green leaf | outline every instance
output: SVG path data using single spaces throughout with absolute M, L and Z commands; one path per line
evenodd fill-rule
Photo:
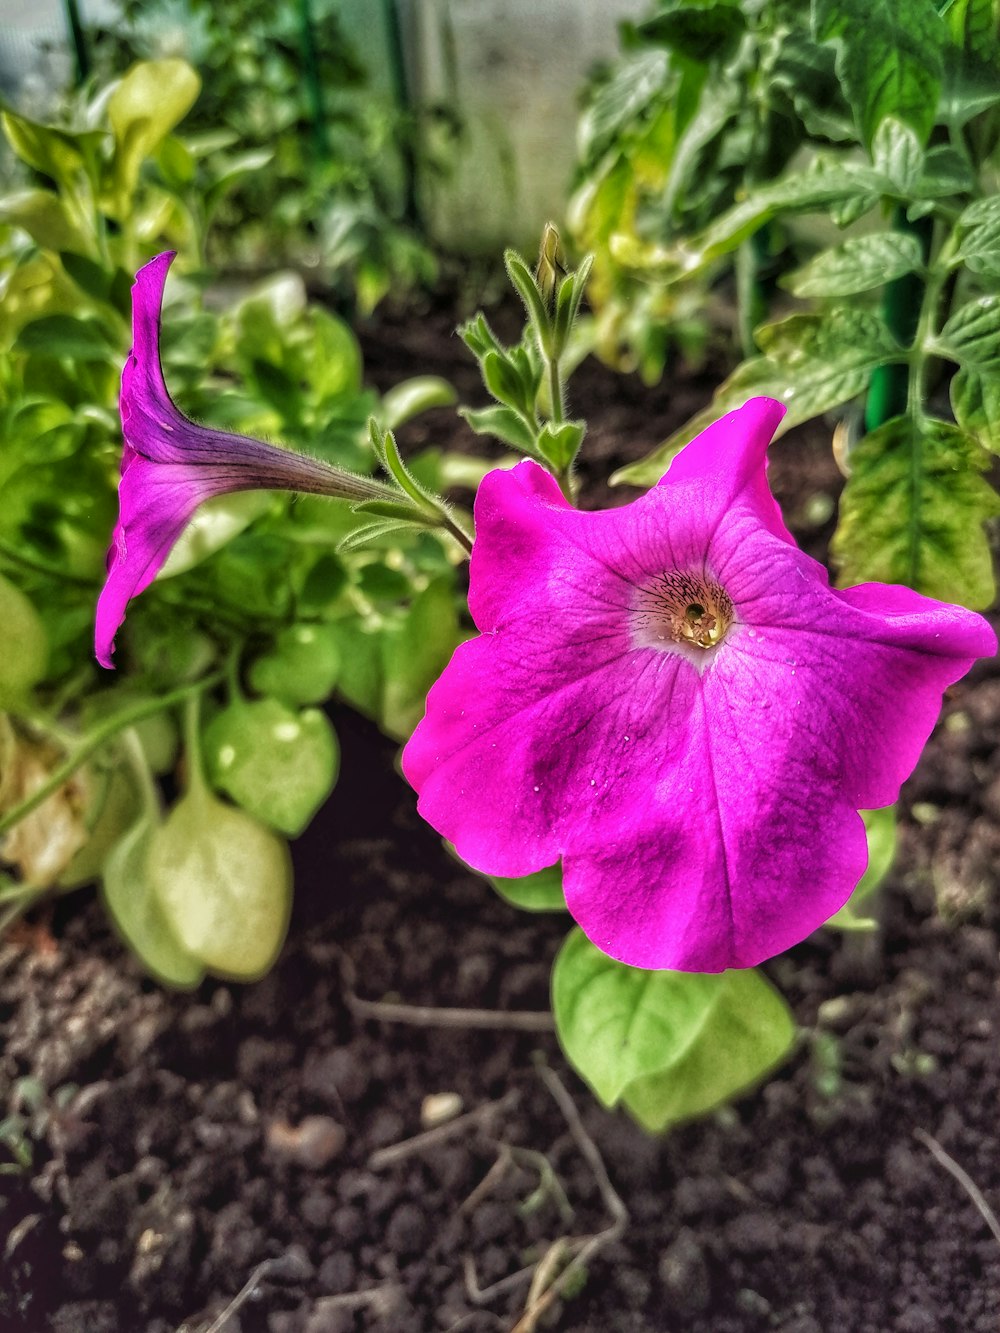
M 428 375 L 408 379 L 396 385 L 383 395 L 379 415 L 380 423 L 385 430 L 393 430 L 410 419 L 432 408 L 450 406 L 456 402 L 456 389 L 446 380 L 437 376 Z
M 155 833 L 155 824 L 145 817 L 128 830 L 107 856 L 102 874 L 102 898 L 117 929 L 148 971 L 162 983 L 180 989 L 193 989 L 202 979 L 205 969 L 201 962 L 185 950 L 172 930 L 153 889 L 148 870 L 148 860 Z
M 552 324 L 545 301 L 534 276 L 523 260 L 515 251 L 508 249 L 504 255 L 505 266 L 512 284 L 520 296 L 529 319 L 533 325 L 540 342 L 547 354 L 551 353 Z
M 625 236 L 613 236 L 610 245 L 612 256 L 624 266 L 651 272 L 665 282 L 688 280 L 736 249 L 763 225 L 779 214 L 821 210 L 849 201 L 861 200 L 862 212 L 873 206 L 886 187 L 885 178 L 873 169 L 860 164 L 848 165 L 819 159 L 809 170 L 788 175 L 775 183 L 757 188 L 699 233 L 668 246 L 650 245 Z
M 666 45 L 686 60 L 701 64 L 723 65 L 732 55 L 739 40 L 745 31 L 747 21 L 735 0 L 717 0 L 713 3 L 703 0 L 695 4 L 680 4 L 675 8 L 659 13 L 637 25 L 637 30 L 648 40 Z
M 593 160 L 601 156 L 618 136 L 628 132 L 639 117 L 667 88 L 670 75 L 670 63 L 666 53 L 659 51 L 646 51 L 627 58 L 616 71 L 613 78 L 601 88 L 581 117 L 577 132 L 581 159 Z
M 146 870 L 153 895 L 181 948 L 213 972 L 240 980 L 253 980 L 264 974 L 274 962 L 286 934 L 291 903 L 292 879 L 290 858 L 285 842 L 249 815 L 214 798 L 198 784 L 181 799 L 153 835 L 146 860 Z
M 924 153 L 919 138 L 912 128 L 891 115 L 879 124 L 872 143 L 871 155 L 874 168 L 890 182 L 895 193 L 905 197 L 912 193 L 923 169 Z
M 568 937 L 555 961 L 552 984 L 553 1008 L 559 1039 L 569 1060 L 607 1107 L 622 1101 L 647 1129 L 658 1131 L 703 1112 L 739 1093 L 769 1072 L 790 1050 L 796 1030 L 787 1005 L 759 972 L 735 970 L 714 975 L 633 969 L 604 955 L 576 928 Z
M 948 320 L 938 335 L 930 342 L 929 349 L 962 365 L 979 368 L 992 367 L 1000 374 L 1000 295 L 984 295 L 974 299 L 958 309 Z
M 460 638 L 455 594 L 451 577 L 434 579 L 414 598 L 398 629 L 385 634 L 382 644 L 383 686 L 379 722 L 388 735 L 401 738 L 408 737 L 424 713 L 428 690 L 446 666 Z
M 902 584 L 937 599 L 978 608 L 988 606 L 995 596 L 991 552 L 983 530 L 984 521 L 1000 512 L 1000 499 L 982 476 L 990 456 L 960 429 L 944 421 L 929 419 L 918 424 L 906 417 L 896 417 L 867 435 L 850 451 L 851 474 L 841 500 L 840 521 L 831 547 L 844 586 L 871 581 Z
M 843 307 L 820 315 L 795 315 L 759 329 L 756 336 L 764 354 L 744 362 L 718 390 L 712 402 L 642 460 L 616 472 L 611 479 L 613 484 L 651 485 L 657 482 L 680 449 L 709 425 L 753 396 L 774 397 L 788 408 L 778 433 L 853 399 L 867 388 L 873 368 L 905 357 L 882 320 L 871 312 Z
M 341 654 L 334 639 L 325 626 L 305 624 L 292 626 L 280 632 L 271 651 L 257 659 L 250 668 L 249 680 L 254 690 L 292 704 L 305 704 L 325 701 L 332 692 L 340 670 Z
M 167 558 L 157 576 L 157 580 L 165 580 L 181 574 L 194 567 L 225 546 L 259 517 L 273 507 L 273 496 L 259 491 L 246 491 L 215 497 L 203 503 L 189 521 Z
M 125 206 L 137 182 L 141 165 L 193 106 L 201 87 L 199 75 L 184 61 L 177 58 L 137 63 L 130 68 L 108 100 L 107 111 L 116 147 L 114 166 L 120 204 Z
M 296 713 L 273 698 L 252 702 L 237 700 L 215 716 L 203 736 L 203 750 L 210 780 L 258 820 L 292 837 L 301 834 L 335 785 L 339 764 L 339 747 L 333 730 L 322 711 L 311 709 Z
M 896 809 L 894 805 L 878 809 L 859 812 L 864 822 L 868 841 L 868 867 L 845 906 L 825 923 L 828 926 L 847 931 L 871 932 L 877 929 L 878 922 L 864 911 L 888 874 L 896 854 L 897 836 Z
M 16 585 L 0 574 L 0 623 L 3 627 L 5 647 L 0 657 L 0 709 L 9 708 L 23 702 L 33 687 L 44 679 L 48 663 L 48 642 L 43 624 L 33 604 Z
M 537 442 L 539 450 L 547 461 L 558 470 L 564 469 L 572 463 L 580 449 L 586 429 L 586 423 L 581 421 L 572 421 L 555 424 L 550 422 L 545 424 L 539 433 Z
M 962 366 L 953 377 L 950 387 L 951 404 L 958 424 L 961 428 L 977 438 L 982 446 L 996 453 L 1000 453 L 1000 365 L 982 369 Z
M 86 158 L 94 153 L 106 136 L 98 131 L 91 131 L 78 134 L 33 122 L 9 110 L 4 110 L 0 116 L 4 132 L 15 153 L 27 165 L 56 182 L 68 193 L 72 193 L 78 174 L 83 171 Z
M 98 321 L 89 317 L 77 317 L 67 314 L 52 314 L 34 320 L 24 325 L 18 334 L 14 346 L 15 350 L 38 356 L 69 359 L 80 362 L 107 362 L 115 357 L 117 350 L 110 344 L 105 327 Z
M 808 263 L 784 280 L 783 284 L 797 297 L 850 295 L 875 288 L 904 274 L 920 270 L 923 266 L 920 243 L 914 235 L 900 232 L 884 232 L 850 239 L 839 246 L 823 251 Z
M 522 410 L 529 410 L 532 406 L 533 391 L 527 382 L 523 379 L 519 369 L 511 358 L 506 354 L 489 351 L 482 357 L 481 366 L 484 381 L 488 390 L 498 401 Z
M 820 40 L 838 42 L 837 71 L 865 143 L 870 144 L 880 123 L 891 115 L 915 129 L 924 144 L 935 122 L 942 81 L 944 47 L 947 35 L 944 23 L 932 0 L 898 0 L 891 4 L 873 4 L 868 0 L 812 0 L 813 29 Z
M 944 15 L 950 41 L 945 51 L 945 85 L 943 99 L 944 118 L 955 128 L 965 125 L 970 119 L 1000 102 L 1000 47 L 997 42 L 1000 31 L 1000 14 L 996 0 L 952 0 L 945 9 Z
M 66 250 L 85 248 L 87 243 L 60 197 L 52 191 L 43 189 L 30 189 L 14 194 L 9 194 L 0 199 L 0 221 L 24 230 L 37 245 L 56 252 Z
M 533 912 L 554 911 L 565 911 L 566 907 L 563 893 L 561 865 L 553 866 L 523 877 L 514 878 L 485 875 L 488 881 L 507 902 L 521 909 Z
M 1000 196 L 992 196 L 976 201 L 967 207 L 957 221 L 956 228 L 962 237 L 957 256 L 972 272 L 995 278 L 1000 276 Z
M 459 413 L 476 433 L 482 435 L 491 435 L 524 453 L 536 456 L 535 438 L 522 417 L 509 407 L 496 406 L 483 409 L 460 408 Z

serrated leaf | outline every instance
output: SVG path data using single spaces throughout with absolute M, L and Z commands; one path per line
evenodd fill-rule
M 920 270 L 923 265 L 920 243 L 911 233 L 885 232 L 850 239 L 839 246 L 822 252 L 786 279 L 783 284 L 797 297 L 848 295 L 872 289 L 906 273 Z
M 913 191 L 924 165 L 924 152 L 917 134 L 911 127 L 892 116 L 887 116 L 878 126 L 872 142 L 871 155 L 874 168 L 890 182 L 895 192 L 906 197 Z
M 809 171 L 792 173 L 773 184 L 757 188 L 699 233 L 670 245 L 651 245 L 626 236 L 613 236 L 611 242 L 612 256 L 624 266 L 652 272 L 661 280 L 669 282 L 690 278 L 737 248 L 763 225 L 777 215 L 823 209 L 858 200 L 865 212 L 885 190 L 886 182 L 881 174 L 862 164 L 846 165 L 820 160 Z
M 863 438 L 851 451 L 851 474 L 841 500 L 840 521 L 831 546 L 842 586 L 871 581 L 902 584 L 940 600 L 982 609 L 994 600 L 994 583 L 991 552 L 983 530 L 984 521 L 1000 512 L 1000 499 L 982 476 L 990 456 L 961 429 L 944 421 L 929 419 L 919 424 L 907 417 L 896 417 Z
M 740 969 L 712 975 L 633 969 L 602 954 L 577 928 L 569 935 L 555 961 L 552 985 L 553 1007 L 559 1038 L 567 1057 L 607 1107 L 622 1101 L 647 1128 L 657 1131 L 710 1109 L 760 1079 L 787 1054 L 794 1039 L 794 1024 L 787 1005 L 758 971 Z
M 670 73 L 670 65 L 666 53 L 659 51 L 646 51 L 627 58 L 616 72 L 613 78 L 599 90 L 593 101 L 580 118 L 577 135 L 580 156 L 587 161 L 601 156 L 618 135 L 627 131 L 635 120 L 666 88 Z
M 945 78 L 942 102 L 945 119 L 954 127 L 961 127 L 972 118 L 1000 102 L 1000 13 L 996 0 L 952 0 L 945 9 L 944 17 L 950 40 L 945 51 Z
M 992 277 L 1000 277 L 1000 197 L 993 196 L 973 202 L 959 217 L 956 226 L 962 238 L 957 257 L 974 273 Z
M 896 853 L 897 839 L 896 807 L 892 806 L 859 812 L 865 824 L 868 846 L 868 864 L 865 872 L 848 901 L 825 925 L 846 931 L 870 932 L 877 929 L 878 922 L 865 910 L 890 870 Z
M 730 58 L 747 25 L 747 21 L 738 4 L 731 0 L 702 0 L 696 4 L 682 4 L 665 12 L 660 12 L 638 25 L 638 30 L 646 40 L 664 44 L 689 62 L 722 64 Z
M 914 128 L 921 143 L 925 143 L 935 120 L 942 83 L 944 45 L 948 34 L 932 0 L 909 0 L 904 4 L 873 4 L 868 0 L 812 0 L 813 29 L 820 40 L 838 42 L 837 70 L 865 143 L 870 144 L 880 123 L 891 115 Z
M 950 387 L 951 404 L 959 426 L 978 439 L 981 444 L 995 453 L 1000 453 L 1000 366 L 980 370 L 972 367 L 960 367 L 952 379 Z
M 878 366 L 902 359 L 905 355 L 881 319 L 867 310 L 840 309 L 824 315 L 795 315 L 759 329 L 756 335 L 764 354 L 742 363 L 718 390 L 712 402 L 643 459 L 614 473 L 611 484 L 652 485 L 658 480 L 679 450 L 715 421 L 753 396 L 773 397 L 788 408 L 778 434 L 856 397 L 867 388 L 872 371 Z
M 994 366 L 1000 371 L 1000 295 L 984 295 L 974 299 L 958 309 L 948 320 L 940 332 L 930 345 L 934 352 L 957 362 L 961 365 L 979 368 Z

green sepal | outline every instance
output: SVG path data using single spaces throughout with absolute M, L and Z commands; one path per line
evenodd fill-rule
M 515 251 L 509 249 L 504 252 L 504 262 L 509 277 L 522 300 L 530 321 L 534 327 L 541 347 L 547 357 L 554 354 L 552 322 L 543 297 L 535 278 L 524 261 Z
M 539 456 L 534 434 L 528 427 L 523 418 L 513 408 L 498 405 L 481 409 L 460 408 L 458 414 L 464 418 L 475 433 L 482 435 L 491 435 L 505 443 L 532 457 Z
M 570 466 L 576 457 L 582 444 L 586 430 L 586 423 L 582 421 L 570 421 L 559 424 L 548 422 L 540 429 L 537 442 L 538 448 L 548 463 L 561 472 Z

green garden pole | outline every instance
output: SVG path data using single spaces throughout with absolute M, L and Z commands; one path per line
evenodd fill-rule
M 64 0 L 64 7 L 67 25 L 71 36 L 75 60 L 76 80 L 77 84 L 82 84 L 90 72 L 90 64 L 85 35 L 81 18 L 78 0 Z
M 299 0 L 300 46 L 305 77 L 306 90 L 312 127 L 314 147 L 317 159 L 322 162 L 329 158 L 329 143 L 322 86 L 320 77 L 315 38 L 315 31 L 310 0 Z
M 924 281 L 918 274 L 906 274 L 887 284 L 883 300 L 883 314 L 889 330 L 902 346 L 910 348 L 916 334 L 924 291 Z M 889 420 L 906 412 L 909 374 L 909 365 L 899 363 L 876 368 L 872 375 L 865 411 L 865 431 L 872 431 Z M 928 216 L 909 222 L 902 206 L 897 206 L 893 215 L 893 225 L 896 230 L 916 236 L 920 243 L 924 260 L 929 256 L 934 224 Z

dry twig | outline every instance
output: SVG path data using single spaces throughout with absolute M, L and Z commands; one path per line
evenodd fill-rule
M 515 1105 L 519 1098 L 518 1092 L 512 1088 L 502 1099 L 485 1104 L 453 1120 L 417 1135 L 373 1152 L 367 1162 L 369 1169 L 377 1171 L 415 1154 L 437 1145 L 470 1127 L 490 1118 L 494 1115 Z
M 913 1130 L 914 1136 L 927 1147 L 938 1162 L 947 1170 L 966 1192 L 983 1218 L 997 1243 L 1000 1244 L 1000 1222 L 981 1191 L 965 1170 L 953 1159 L 936 1139 L 921 1128 L 917 1128 Z

